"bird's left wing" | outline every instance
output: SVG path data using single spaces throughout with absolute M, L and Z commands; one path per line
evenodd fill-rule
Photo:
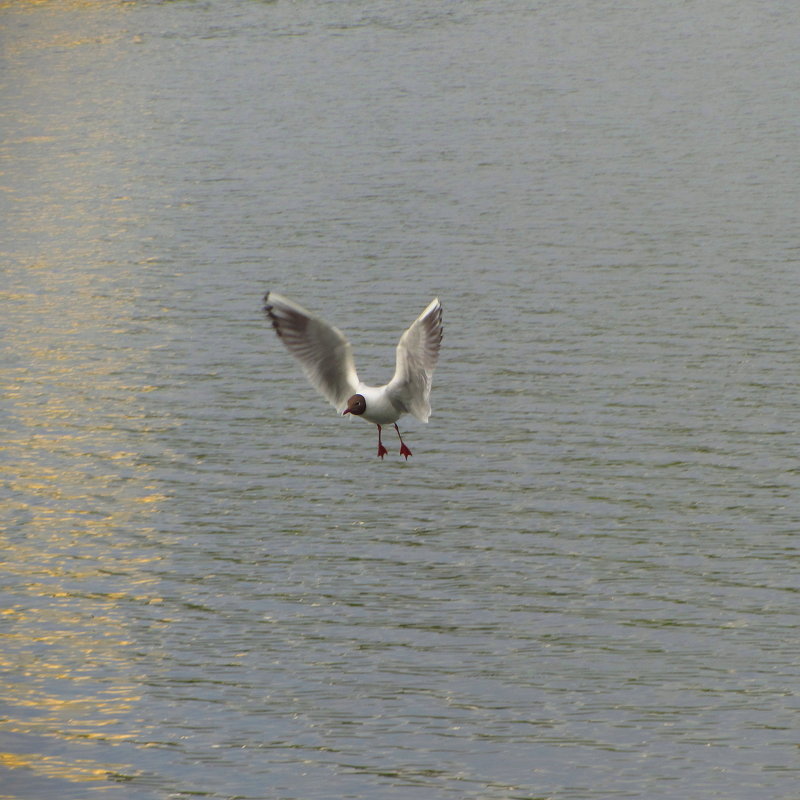
M 357 392 L 358 380 L 350 345 L 343 333 L 290 299 L 274 292 L 267 292 L 264 297 L 264 310 L 275 330 L 289 351 L 300 363 L 311 384 L 332 404 L 341 412 L 346 406 L 348 398 Z
M 431 412 L 429 399 L 433 372 L 437 362 L 443 334 L 442 306 L 436 297 L 409 328 L 402 334 L 396 349 L 396 372 L 387 387 L 387 391 L 393 403 L 422 421 L 427 422 Z

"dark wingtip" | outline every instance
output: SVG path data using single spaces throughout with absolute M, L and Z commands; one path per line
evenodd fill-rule
M 437 350 L 443 339 L 443 315 L 441 302 L 437 300 L 437 304 L 426 319 L 428 333 L 432 338 Z
M 265 314 L 270 321 L 274 329 L 279 337 L 282 337 L 282 333 L 279 324 L 278 318 L 272 313 L 273 305 L 269 303 L 269 299 L 270 291 L 268 291 L 264 294 L 263 301 L 263 310 Z

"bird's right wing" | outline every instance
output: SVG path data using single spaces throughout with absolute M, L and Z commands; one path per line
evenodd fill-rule
M 273 292 L 267 292 L 264 297 L 264 310 L 275 330 L 289 351 L 300 363 L 311 384 L 340 412 L 345 409 L 348 398 L 357 392 L 358 380 L 350 345 L 343 333 L 290 299 Z

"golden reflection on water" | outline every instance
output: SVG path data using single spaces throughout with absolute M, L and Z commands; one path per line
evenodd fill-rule
M 79 436 L 68 431 L 78 415 L 69 413 L 76 395 L 56 379 L 49 390 L 62 393 L 59 403 L 36 403 L 37 413 L 31 413 L 32 398 L 25 390 L 14 398 L 14 433 L 5 446 L 3 476 L 11 487 L 10 524 L 0 538 L 6 587 L 0 623 L 4 644 L 0 654 L 0 691 L 7 714 L 0 725 L 5 732 L 85 742 L 95 740 L 111 745 L 138 737 L 135 709 L 138 699 L 134 647 L 137 635 L 130 628 L 130 618 L 142 607 L 160 602 L 157 579 L 150 570 L 164 557 L 160 552 L 137 544 L 126 534 L 133 532 L 146 539 L 151 532 L 147 521 L 163 499 L 133 451 L 117 449 L 118 433 L 111 424 L 99 424 Z M 70 762 L 43 754 L 6 753 L 1 764 L 27 767 L 42 775 L 76 782 L 123 771 L 121 765 Z M 123 391 L 115 396 L 113 379 L 102 383 L 107 406 L 120 414 Z M 100 423 L 104 409 L 102 403 L 91 406 Z M 60 434 L 52 428 L 64 426 Z
M 23 768 L 31 770 L 34 774 L 52 778 L 56 778 L 74 783 L 82 783 L 108 780 L 111 775 L 124 770 L 124 765 L 118 765 L 118 770 L 111 769 L 109 765 L 102 767 L 98 767 L 91 761 L 80 759 L 69 761 L 52 756 L 46 756 L 35 753 L 0 753 L 0 768 L 16 769 Z
M 166 499 L 141 452 L 153 438 L 144 399 L 153 387 L 143 380 L 148 354 L 129 340 L 138 289 L 131 227 L 136 222 L 125 191 L 128 167 L 114 149 L 114 137 L 121 135 L 112 113 L 120 98 L 103 98 L 103 84 L 85 86 L 95 105 L 58 101 L 59 93 L 69 94 L 73 53 L 80 49 L 81 65 L 110 49 L 105 46 L 121 33 L 114 19 L 127 4 L 86 2 L 17 2 L 0 4 L 8 23 L 5 42 L 9 83 L 24 88 L 23 107 L 0 145 L 11 166 L 0 178 L 2 192 L 12 205 L 14 232 L 0 247 L 8 272 L 0 298 L 4 309 L 5 356 L 0 480 L 6 489 L 0 547 L 4 584 L 0 614 L 0 697 L 5 711 L 0 723 L 8 751 L 19 741 L 19 752 L 0 753 L 0 769 L 27 769 L 39 776 L 77 783 L 105 781 L 130 767 L 85 757 L 87 744 L 113 746 L 142 737 L 136 713 L 141 668 L 136 661 L 137 621 L 148 605 L 160 602 L 154 566 L 164 558 L 149 521 Z M 12 12 L 25 15 L 24 25 L 14 26 Z M 42 752 L 31 752 L 31 737 L 38 737 Z M 66 755 L 83 743 L 81 758 Z M 41 63 L 34 54 L 46 51 L 50 60 Z
M 18 478 L 17 496 L 38 495 L 46 488 L 52 501 L 42 505 L 17 500 L 17 510 L 27 511 L 26 522 L 1 538 L 6 586 L 0 626 L 4 634 L 0 660 L 0 692 L 6 714 L 0 724 L 4 733 L 40 737 L 45 748 L 50 737 L 73 742 L 97 741 L 110 746 L 138 737 L 135 710 L 139 698 L 134 649 L 137 637 L 130 629 L 128 614 L 141 606 L 160 602 L 156 580 L 146 573 L 147 566 L 161 559 L 158 555 L 139 555 L 123 542 L 115 542 L 108 531 L 121 532 L 113 514 L 96 517 L 94 509 L 80 507 L 86 500 L 63 486 L 55 491 L 57 480 L 40 482 L 31 475 Z M 120 764 L 95 763 L 90 760 L 71 761 L 41 753 L 26 753 L 0 755 L 0 765 L 31 768 L 36 774 L 75 781 L 96 780 L 125 770 Z M 132 514 L 128 507 L 139 500 L 120 498 L 122 515 Z M 110 591 L 109 574 L 116 578 Z

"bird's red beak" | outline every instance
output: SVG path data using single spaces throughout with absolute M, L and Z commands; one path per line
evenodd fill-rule
M 347 415 L 345 414 L 351 413 L 349 408 L 347 409 L 345 409 L 342 413 L 342 415 Z

